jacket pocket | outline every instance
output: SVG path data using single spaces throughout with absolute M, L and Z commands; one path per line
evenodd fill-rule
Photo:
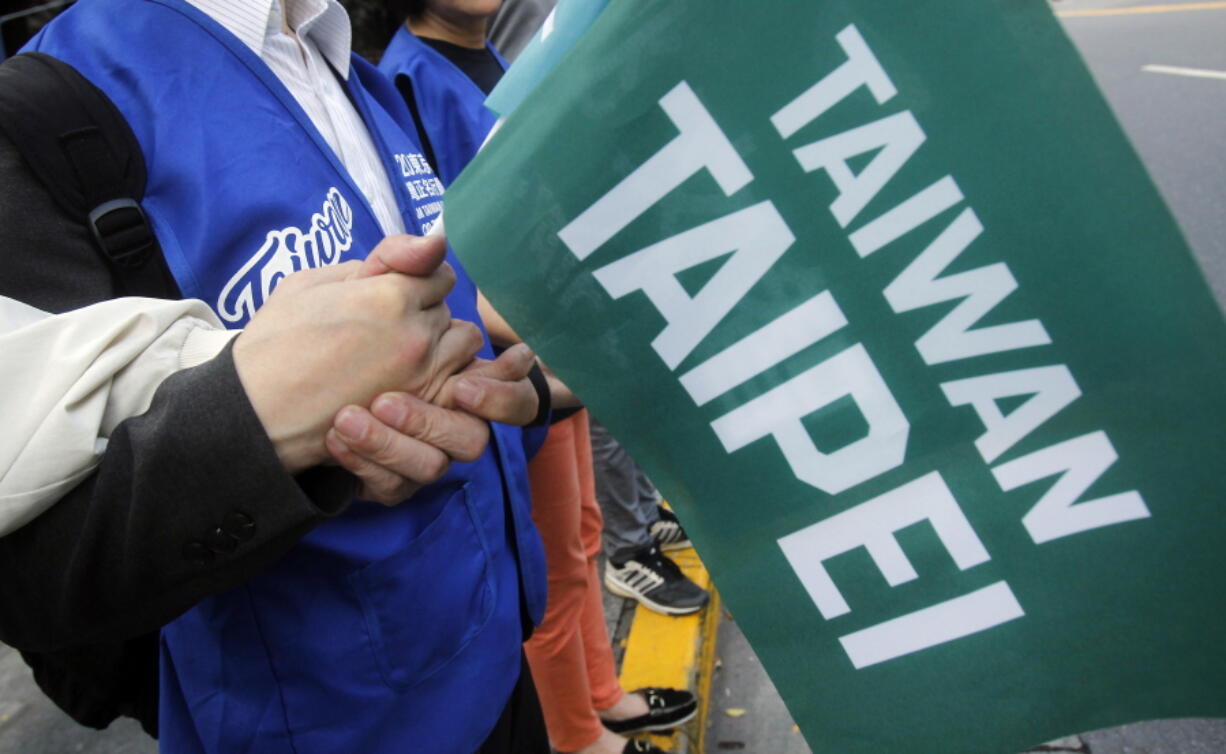
M 409 689 L 432 677 L 463 651 L 488 623 L 495 604 L 494 583 L 490 569 L 490 554 L 481 525 L 470 503 L 467 484 L 452 495 L 437 517 L 400 552 L 364 567 L 349 577 L 361 604 L 371 644 L 385 682 L 395 689 Z

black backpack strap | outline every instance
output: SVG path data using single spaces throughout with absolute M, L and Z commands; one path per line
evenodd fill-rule
M 17 55 L 0 64 L 0 128 L 9 138 L 58 204 L 90 230 L 97 250 L 109 266 L 119 294 L 165 298 L 180 298 L 180 292 L 166 265 L 161 248 L 140 203 L 143 198 L 147 171 L 140 146 L 124 117 L 106 95 L 71 66 L 45 54 L 33 52 Z

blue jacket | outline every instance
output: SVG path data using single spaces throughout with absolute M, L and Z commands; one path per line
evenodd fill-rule
M 539 621 L 545 600 L 544 557 L 530 514 L 520 430 L 496 424 L 490 448 L 474 463 L 454 465 L 446 477 L 394 509 L 360 501 L 304 537 L 285 558 L 242 587 L 209 598 L 162 630 L 160 729 L 162 752 L 321 752 L 472 752 L 489 733 L 519 674 L 523 615 Z M 232 326 L 242 326 L 282 277 L 296 270 L 364 256 L 383 236 L 361 192 L 289 93 L 255 54 L 229 32 L 182 0 L 86 0 L 61 15 L 32 41 L 30 47 L 71 63 L 111 98 L 133 128 L 146 158 L 149 182 L 143 203 L 183 295 L 205 299 Z M 438 215 L 441 187 L 421 155 L 409 113 L 395 89 L 375 69 L 354 56 L 346 87 L 384 160 L 406 228 L 418 234 Z M 454 316 L 477 321 L 474 286 L 452 255 L 459 282 L 448 301 Z
M 378 68 L 395 81 L 402 79 L 410 83 L 419 128 L 431 145 L 439 177 L 445 186 L 449 186 L 478 151 L 497 119 L 484 105 L 485 95 L 471 79 L 443 55 L 401 26 L 390 41 Z M 493 47 L 488 47 L 505 70 L 506 64 Z

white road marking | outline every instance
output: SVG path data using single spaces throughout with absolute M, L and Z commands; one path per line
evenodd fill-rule
M 1192 77 L 1208 78 L 1226 80 L 1226 71 L 1182 67 L 1152 64 L 1142 66 L 1142 70 L 1147 72 Z

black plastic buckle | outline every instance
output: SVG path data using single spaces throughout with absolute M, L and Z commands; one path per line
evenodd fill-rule
M 145 213 L 139 203 L 129 197 L 104 202 L 89 213 L 88 224 L 95 241 L 106 257 L 116 266 L 124 268 L 139 268 L 147 262 L 156 247 L 156 240 Z

